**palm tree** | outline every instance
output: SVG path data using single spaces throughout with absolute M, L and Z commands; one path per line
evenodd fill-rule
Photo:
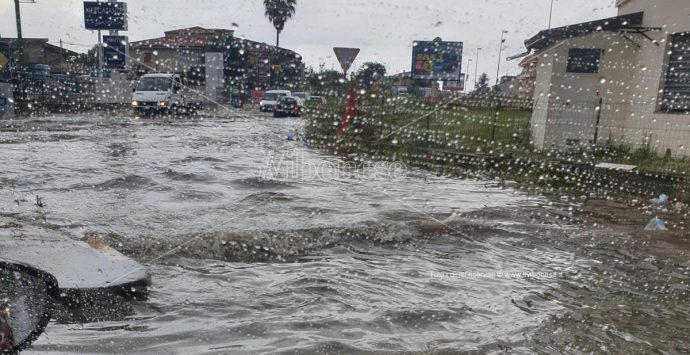
M 284 28 L 285 22 L 292 18 L 295 12 L 296 0 L 264 0 L 265 14 L 276 30 L 276 47 L 279 47 L 279 42 L 280 34 Z

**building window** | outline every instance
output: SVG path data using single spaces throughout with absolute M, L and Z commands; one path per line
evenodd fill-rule
M 147 52 L 143 54 L 143 62 L 146 63 L 151 63 L 152 59 L 152 53 L 148 52 Z
M 672 36 L 671 47 L 667 65 L 667 71 L 662 94 L 661 110 L 665 112 L 690 112 L 690 33 L 680 33 Z
M 601 53 L 600 49 L 571 48 L 568 55 L 567 68 L 567 73 L 598 73 L 600 64 Z

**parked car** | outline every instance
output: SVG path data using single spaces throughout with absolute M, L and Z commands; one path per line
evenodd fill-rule
M 280 98 L 288 96 L 292 96 L 290 90 L 271 90 L 266 92 L 264 96 L 260 102 L 260 112 L 272 112 L 275 106 Z
M 295 92 L 291 95 L 293 96 L 301 99 L 305 101 L 310 97 L 310 94 L 307 92 Z
M 306 106 L 310 108 L 321 108 L 326 104 L 326 100 L 323 97 L 319 96 L 311 96 L 307 99 L 306 104 Z
M 273 116 L 277 118 L 280 117 L 297 117 L 301 116 L 303 106 L 298 98 L 290 96 L 286 96 L 279 99 L 275 105 L 273 109 Z

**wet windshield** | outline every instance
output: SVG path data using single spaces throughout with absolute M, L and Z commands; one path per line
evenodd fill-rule
M 21 262 L 54 275 L 60 290 L 50 323 L 26 353 L 353 354 L 687 354 L 690 350 L 690 55 L 690 0 L 337 0 L 81 0 L 0 0 L 0 261 Z
M 172 81 L 170 78 L 158 77 L 145 77 L 140 80 L 137 86 L 137 91 L 166 91 L 170 90 L 172 85 Z

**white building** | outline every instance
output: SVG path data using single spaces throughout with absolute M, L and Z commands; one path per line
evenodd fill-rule
M 690 0 L 619 0 L 617 17 L 542 31 L 525 42 L 529 52 L 534 50 L 538 58 L 534 97 L 534 110 L 532 118 L 532 129 L 534 144 L 541 149 L 563 149 L 590 145 L 594 143 L 634 148 L 649 148 L 659 154 L 671 153 L 675 156 L 690 156 Z

